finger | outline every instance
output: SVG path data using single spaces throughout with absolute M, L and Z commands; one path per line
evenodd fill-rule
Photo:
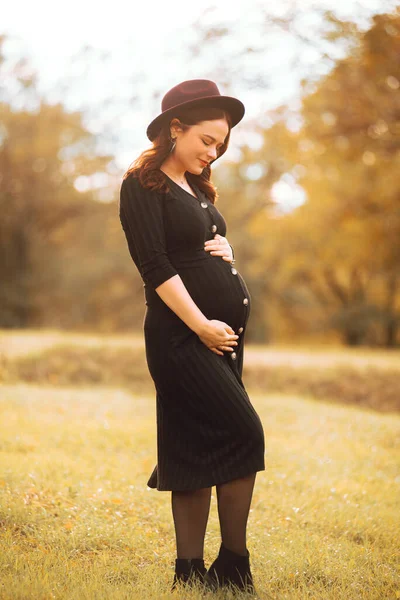
M 233 337 L 237 338 L 239 337 L 235 335 L 235 336 L 230 337 L 219 342 L 219 345 L 227 345 L 236 346 L 238 343 L 236 339 L 233 339 Z
M 229 339 L 237 339 L 238 337 L 235 333 L 235 332 L 230 326 L 226 324 L 225 330 L 232 336 L 234 336 Z
M 211 351 L 219 355 L 223 355 L 223 352 L 218 351 L 216 348 L 210 348 Z
M 222 249 L 217 249 L 219 250 L 211 250 L 210 253 L 214 255 L 224 256 L 226 251 Z
M 221 234 L 216 233 L 214 236 L 214 240 L 216 237 L 219 241 L 219 243 L 224 244 L 228 241 L 227 240 L 224 236 L 219 235 Z
M 212 254 L 219 255 L 223 257 L 225 257 L 231 261 L 232 260 L 232 256 L 229 253 L 229 251 L 227 255 L 227 250 L 228 249 L 219 247 L 220 248 L 211 248 L 211 247 L 205 250 L 210 250 L 211 255 Z
M 219 245 L 211 245 L 207 247 L 205 247 L 206 250 L 213 251 L 221 251 L 226 252 L 226 249 L 225 249 Z

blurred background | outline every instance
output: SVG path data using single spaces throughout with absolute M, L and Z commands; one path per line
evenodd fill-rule
M 113 6 L 72 1 L 63 15 L 55 4 L 40 0 L 30 5 L 17 2 L 2 12 L 0 42 L 0 329 L 50 328 L 80 332 L 113 333 L 141 332 L 144 312 L 143 283 L 129 255 L 118 214 L 119 189 L 123 173 L 140 152 L 151 145 L 144 133 L 149 122 L 159 113 L 163 94 L 174 85 L 186 79 L 203 78 L 215 80 L 222 94 L 238 96 L 246 106 L 246 116 L 233 131 L 228 151 L 215 165 L 212 175 L 220 196 L 217 205 L 228 223 L 227 239 L 235 248 L 236 263 L 252 294 L 253 308 L 248 331 L 248 341 L 263 344 L 299 343 L 392 348 L 400 345 L 400 7 L 395 1 L 261 1 L 183 3 L 177 0 L 162 4 L 113 2 Z

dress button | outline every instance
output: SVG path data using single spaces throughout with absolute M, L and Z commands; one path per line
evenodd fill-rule
M 243 300 L 243 304 L 246 305 L 248 305 L 248 298 L 244 298 Z
M 235 360 L 237 356 L 235 352 L 232 352 L 231 355 L 232 360 Z
M 237 274 L 237 270 L 234 268 L 232 268 L 231 271 L 233 275 L 236 275 Z
M 217 227 L 214 223 L 214 225 L 212 225 L 211 230 L 214 234 L 217 230 Z
M 243 332 L 243 327 L 240 327 L 238 331 L 239 334 Z
M 207 208 L 208 206 L 208 204 L 207 203 L 203 201 L 202 203 L 201 201 L 201 205 L 203 208 Z

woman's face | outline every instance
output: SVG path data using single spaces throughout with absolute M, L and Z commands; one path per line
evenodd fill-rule
M 216 159 L 220 148 L 229 132 L 229 126 L 225 119 L 203 121 L 190 127 L 185 133 L 177 128 L 173 134 L 177 136 L 176 145 L 173 155 L 176 160 L 180 163 L 184 171 L 188 171 L 194 174 L 200 174 L 209 162 Z

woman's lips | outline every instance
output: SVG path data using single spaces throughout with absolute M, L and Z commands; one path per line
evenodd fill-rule
M 201 159 L 199 159 L 200 161 L 203 165 L 203 166 L 207 166 L 208 163 L 207 163 Z

